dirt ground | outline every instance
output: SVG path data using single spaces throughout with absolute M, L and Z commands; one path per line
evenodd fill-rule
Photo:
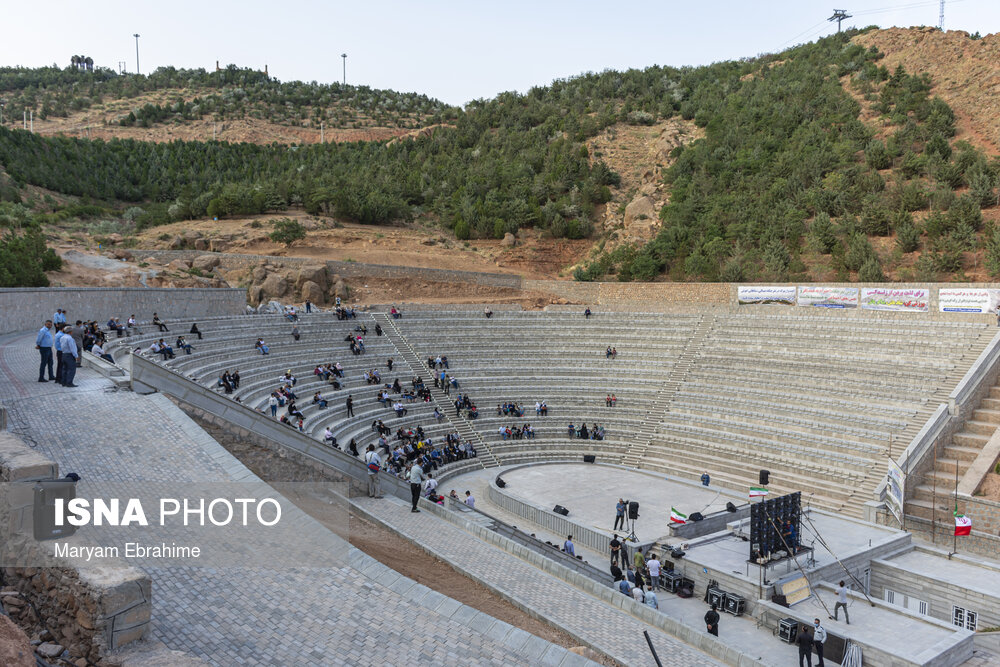
M 983 480 L 978 490 L 979 495 L 976 497 L 981 497 L 988 500 L 1000 501 L 1000 474 L 994 473 L 988 473 Z
M 34 667 L 35 663 L 33 650 L 25 633 L 6 616 L 0 615 L 0 665 L 7 667 Z

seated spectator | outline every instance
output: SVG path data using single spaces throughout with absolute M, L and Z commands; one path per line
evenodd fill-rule
M 612 354 L 612 350 L 611 346 L 608 346 L 606 350 L 606 359 L 609 358 L 611 358 Z
M 154 312 L 152 321 L 155 326 L 158 326 L 160 331 L 169 331 L 164 321 L 160 320 L 157 313 Z
M 592 313 L 591 310 L 588 306 L 588 308 L 586 308 L 584 312 L 586 320 L 587 318 L 588 320 Z
M 351 454 L 355 456 L 359 456 L 359 452 L 357 446 L 356 439 L 352 438 L 349 444 L 349 450 Z
M 383 331 L 379 324 L 377 322 L 375 325 L 375 330 L 376 336 L 380 336 L 379 337 L 383 335 Z M 390 369 L 391 371 L 391 366 Z
M 291 374 L 291 369 L 289 369 L 281 376 L 279 376 L 278 381 L 290 386 L 294 387 L 297 382 L 296 378 Z
M 395 411 L 398 417 L 406 416 L 407 410 L 401 402 L 396 402 L 393 406 L 393 410 Z
M 329 427 L 326 427 L 324 434 L 324 442 L 334 447 L 339 448 L 337 440 L 332 431 Z
M 289 417 L 295 417 L 299 419 L 304 419 L 304 415 L 297 407 L 294 401 L 293 401 L 288 404 L 286 411 Z
M 487 306 L 484 310 L 484 314 L 487 319 L 491 318 L 493 314 L 492 310 Z
M 543 400 L 541 403 L 541 415 L 543 416 L 547 416 L 547 405 L 546 401 Z
M 317 391 L 314 395 L 312 400 L 313 404 L 318 404 L 320 409 L 325 409 L 328 404 L 326 399 L 322 396 L 321 392 Z
M 298 327 L 297 326 L 293 326 L 291 333 L 292 336 L 295 341 L 299 341 L 300 339 L 300 332 Z
M 269 355 L 269 347 L 263 342 L 262 338 L 258 338 L 256 343 L 255 348 L 260 351 L 261 355 Z
M 392 306 L 390 310 L 390 313 L 393 319 L 399 319 L 401 318 L 401 314 L 399 310 L 394 306 Z
M 478 419 L 479 414 L 478 410 L 474 404 L 468 410 L 468 419 Z
M 127 321 L 127 328 L 129 332 L 130 336 L 133 332 L 137 334 L 141 334 L 134 314 L 131 314 Z
M 199 329 L 196 322 L 192 324 L 189 333 L 193 335 L 197 335 L 199 340 L 203 339 L 202 338 L 202 333 Z
M 176 347 L 184 350 L 186 354 L 191 355 L 193 348 L 190 344 L 186 342 L 185 337 L 182 335 L 177 337 L 176 343 Z
M 166 344 L 162 338 L 152 344 L 156 346 L 155 350 L 151 345 L 151 350 L 162 355 L 164 360 L 173 359 L 175 355 L 172 348 Z
M 104 352 L 103 348 L 99 344 L 95 342 L 90 351 L 94 354 L 100 358 L 105 360 L 111 363 L 115 363 L 114 360 L 110 354 Z
M 569 423 L 567 428 L 568 430 L 568 435 L 571 439 L 572 438 L 576 435 L 576 429 L 572 423 Z

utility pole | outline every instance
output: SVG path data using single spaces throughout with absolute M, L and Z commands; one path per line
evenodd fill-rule
M 342 53 L 341 55 L 343 63 L 343 85 L 347 86 L 346 85 L 346 59 L 347 55 L 346 53 Z
M 944 15 L 945 5 L 945 0 L 940 0 L 939 13 L 939 30 L 943 30 Z
M 136 43 L 136 60 L 137 64 L 136 69 L 136 73 L 140 75 L 139 60 L 139 45 L 138 41 L 141 34 L 136 33 L 132 36 L 134 36 Z
M 321 144 L 325 144 L 324 138 L 324 134 L 325 124 L 322 120 L 321 123 Z
M 840 9 L 833 9 L 833 15 L 826 20 L 831 21 L 829 22 L 836 21 L 838 26 L 838 33 L 842 32 L 841 31 L 841 22 L 844 20 L 852 17 L 852 15 L 846 13 L 846 10 Z

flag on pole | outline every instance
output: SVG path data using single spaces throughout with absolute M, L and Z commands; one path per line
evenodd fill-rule
M 972 523 L 971 519 L 961 514 L 955 513 L 955 536 L 961 536 L 970 535 Z
M 672 507 L 671 509 L 670 522 L 677 524 L 685 524 L 687 521 L 687 515 L 679 512 L 679 511 Z
M 751 487 L 749 493 L 750 498 L 766 496 L 769 492 L 767 488 L 761 487 Z

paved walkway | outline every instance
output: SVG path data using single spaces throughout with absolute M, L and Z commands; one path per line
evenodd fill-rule
M 648 629 L 663 663 L 680 667 L 720 664 L 717 660 L 663 632 L 553 577 L 547 575 L 525 561 L 494 547 L 428 512 L 412 514 L 406 504 L 395 499 L 376 500 L 358 497 L 356 504 L 391 526 L 395 530 L 449 562 L 457 561 L 466 572 L 487 581 L 505 595 L 553 622 L 574 636 L 584 638 L 597 649 L 628 665 L 652 665 L 653 661 L 643 638 L 643 631 Z
M 321 569 L 303 567 L 264 569 L 187 567 L 145 567 L 153 580 L 153 638 L 219 665 L 337 665 L 384 664 L 583 665 L 589 661 L 411 581 L 352 548 L 348 567 Z M 60 464 L 62 472 L 76 471 L 90 480 L 111 481 L 233 482 L 257 480 L 247 469 L 162 395 L 140 396 L 127 391 L 112 392 L 112 384 L 86 368 L 78 371 L 75 390 L 37 381 L 37 358 L 32 334 L 0 336 L 0 400 L 9 411 L 10 429 Z M 328 532 L 330 549 L 343 548 L 343 540 Z

